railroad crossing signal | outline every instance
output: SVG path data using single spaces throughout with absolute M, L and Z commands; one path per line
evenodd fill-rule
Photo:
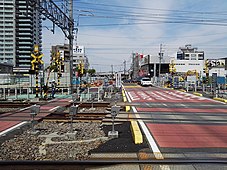
M 39 55 L 31 54 L 31 56 L 33 59 L 31 62 L 32 66 L 31 69 L 34 70 L 40 67 L 36 67 L 42 64 L 43 66 L 44 63 L 42 59 L 42 57 L 45 55 L 43 54 L 40 55 L 38 54 Z
M 32 54 L 31 55 L 32 58 L 31 63 L 31 70 L 34 70 L 35 71 L 36 79 L 36 97 L 38 97 L 38 89 L 39 91 L 38 84 L 38 78 L 40 67 L 40 66 L 44 64 L 43 59 L 42 61 L 42 57 L 45 56 L 39 52 L 39 47 L 38 45 L 34 45 L 34 49 Z
M 81 77 L 84 73 L 84 65 L 81 61 L 78 65 L 78 72 Z
M 205 74 L 209 73 L 209 62 L 210 61 L 206 60 L 205 61 L 204 70 L 203 68 L 204 73 L 207 73 Z
M 173 59 L 169 65 L 169 72 L 172 74 L 176 73 L 175 63 L 174 65 L 173 61 Z
M 39 70 L 40 67 L 39 66 L 44 64 L 43 59 L 42 61 L 42 57 L 45 55 L 39 53 L 39 47 L 38 45 L 34 45 L 34 49 L 32 54 L 31 55 L 32 59 L 31 64 L 31 70 Z

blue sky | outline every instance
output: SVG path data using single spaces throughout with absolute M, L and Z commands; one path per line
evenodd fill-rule
M 173 57 L 181 45 L 190 44 L 200 50 L 205 50 L 205 58 L 214 58 L 227 57 L 227 12 L 225 12 L 227 8 L 227 0 L 217 0 L 213 1 L 205 0 L 120 0 L 74 0 L 74 19 L 76 23 L 79 19 L 78 45 L 86 46 L 86 55 L 88 56 L 91 68 L 94 68 L 98 71 L 110 71 L 113 64 L 115 71 L 123 70 L 123 63 L 125 59 L 127 63 L 127 68 L 129 68 L 131 60 L 131 53 L 136 52 L 145 54 L 158 55 L 160 44 L 163 44 L 163 52 L 167 55 Z M 62 44 L 67 42 L 60 30 L 56 28 L 55 35 L 45 28 L 43 28 L 43 42 L 45 58 L 46 63 L 49 59 L 49 53 L 51 45 Z M 43 25 L 50 28 L 50 22 L 44 20 Z M 58 4 L 63 0 L 53 0 Z

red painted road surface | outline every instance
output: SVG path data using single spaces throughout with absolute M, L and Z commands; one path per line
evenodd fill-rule
M 159 147 L 164 148 L 227 148 L 227 125 L 197 124 L 186 124 L 178 122 L 179 123 L 161 123 L 163 122 L 152 123 L 144 122 L 147 126 Z M 195 108 L 198 106 L 192 104 L 193 103 L 209 103 L 215 105 L 217 102 L 201 97 L 190 94 L 172 90 L 153 88 L 142 88 L 138 87 L 134 88 L 126 89 L 132 102 L 141 103 L 146 102 L 147 104 L 152 103 L 183 103 L 189 106 L 188 108 L 183 107 L 179 108 L 169 107 L 171 108 L 165 107 L 150 107 L 143 104 L 143 108 L 137 106 L 136 108 L 138 112 L 147 112 L 146 114 L 142 113 L 144 117 L 152 113 L 157 112 L 178 113 L 186 114 L 197 113 L 203 113 L 208 115 L 212 113 L 227 113 L 227 109 L 223 108 L 214 108 L 210 109 L 204 108 Z M 191 104 L 188 105 L 189 101 Z M 159 113 L 160 115 L 163 113 Z
M 178 91 L 164 90 L 150 91 L 139 88 L 135 88 L 133 89 L 127 90 L 132 102 L 165 102 L 167 103 L 182 102 L 186 103 L 191 102 L 198 102 L 202 103 L 207 102 L 214 102 L 214 101 L 204 98 L 199 97 L 194 95 L 181 92 Z
M 188 124 L 155 124 L 147 123 L 147 125 L 152 134 L 160 147 L 182 148 L 218 148 L 223 147 L 227 148 L 227 125 L 210 125 Z
M 0 115 L 0 132 L 1 132 L 20 123 L 24 121 L 28 121 L 31 120 L 30 113 L 30 109 L 26 109 L 26 110 L 14 112 L 5 113 Z M 35 120 L 40 120 L 44 117 L 48 115 L 54 111 L 55 110 L 49 111 L 52 109 L 56 107 L 57 106 L 66 106 L 72 104 L 68 101 L 72 100 L 69 98 L 65 99 L 55 99 L 48 103 L 40 107 L 40 113 L 36 116 Z
M 140 112 L 176 112 L 191 113 L 227 113 L 227 109 L 207 109 L 191 108 L 137 108 L 137 111 Z
M 0 132 L 1 132 L 11 127 L 16 125 L 17 124 L 21 122 L 19 121 L 1 121 L 0 124 Z

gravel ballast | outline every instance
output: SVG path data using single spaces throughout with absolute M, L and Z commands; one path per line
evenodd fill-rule
M 108 140 L 104 132 L 100 127 L 100 123 L 73 123 L 73 129 L 76 134 L 74 139 L 69 139 L 66 134 L 70 131 L 70 124 L 67 123 L 41 122 L 34 127 L 40 132 L 34 135 L 30 133 L 32 131 L 29 129 L 24 131 L 22 134 L 14 136 L 13 138 L 4 142 L 0 144 L 0 160 L 84 160 L 89 159 L 89 151 L 96 148 L 100 145 L 104 143 Z

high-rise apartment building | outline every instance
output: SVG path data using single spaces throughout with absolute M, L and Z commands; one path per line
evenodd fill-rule
M 1 0 L 0 5 L 0 62 L 9 62 L 13 63 L 14 67 L 14 73 L 28 73 L 31 67 L 31 53 L 35 44 L 39 44 L 40 48 L 40 52 L 42 50 L 41 46 L 42 40 L 42 25 L 41 16 L 38 12 L 36 6 L 29 5 L 28 1 L 24 0 Z
M 1 63 L 6 62 L 15 65 L 15 15 L 14 0 L 1 0 L 0 3 L 0 61 Z

